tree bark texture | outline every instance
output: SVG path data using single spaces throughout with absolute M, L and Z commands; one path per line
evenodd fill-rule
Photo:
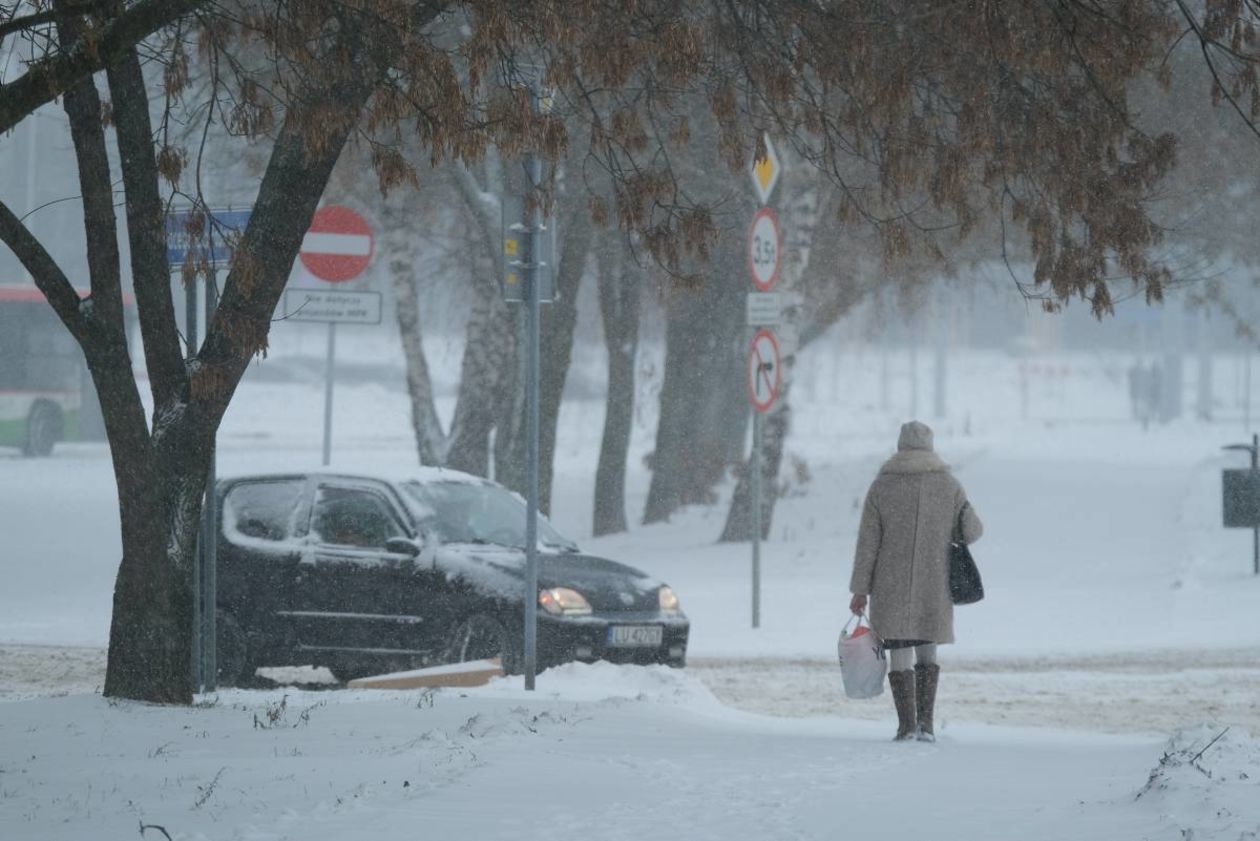
M 600 309 L 608 355 L 608 379 L 604 427 L 596 473 L 593 530 L 595 536 L 626 531 L 628 527 L 626 511 L 625 488 L 627 461 L 632 429 L 635 394 L 635 366 L 638 347 L 643 282 L 642 271 L 627 258 L 621 236 L 616 232 L 602 232 L 596 251 Z
M 414 430 L 420 461 L 426 465 L 438 465 L 480 476 L 490 476 L 490 435 L 498 419 L 503 383 L 514 380 L 504 371 L 513 350 L 507 306 L 502 300 L 492 262 L 482 253 L 472 260 L 471 274 L 473 298 L 469 314 L 456 406 L 449 431 L 444 433 L 436 409 L 434 388 L 423 348 L 414 264 L 404 236 L 389 245 L 400 335 L 404 354 Z M 401 219 L 391 223 L 391 230 L 401 230 Z
M 446 463 L 451 469 L 488 477 L 490 473 L 490 456 L 491 434 L 503 412 L 504 390 L 516 381 L 511 372 L 515 357 L 515 345 L 508 306 L 502 299 L 496 278 L 483 269 L 473 284 L 473 297 L 461 367 L 459 392 L 450 431 Z
M 652 459 L 652 477 L 644 518 L 645 524 L 667 520 L 681 505 L 714 501 L 713 487 L 731 466 L 739 462 L 748 416 L 743 370 L 743 354 L 745 350 L 744 295 L 747 284 L 744 230 L 725 232 L 715 252 L 715 259 L 700 288 L 668 290 L 666 305 L 666 355 L 655 449 Z
M 539 409 L 539 509 L 549 515 L 552 498 L 559 415 L 565 383 L 572 359 L 572 349 L 577 317 L 577 298 L 583 280 L 594 234 L 594 227 L 583 196 L 569 196 L 567 212 L 560 218 L 562 242 L 558 249 L 558 265 L 556 269 L 556 301 L 543 309 Z
M 513 353 L 503 371 L 503 385 L 496 407 L 496 421 L 493 453 L 495 481 L 523 494 L 526 485 L 524 449 L 517 449 L 522 443 L 526 431 L 525 416 L 527 407 L 525 382 L 527 377 L 526 318 L 522 307 L 513 305 L 508 308 L 506 330 L 511 339 Z
M 386 238 L 385 246 L 405 367 L 413 430 L 420 464 L 427 466 L 440 466 L 445 462 L 445 439 L 436 409 L 433 385 L 423 346 L 416 286 L 414 255 L 402 216 L 387 201 L 381 215 L 389 232 Z
M 492 204 L 493 194 L 484 190 L 464 164 L 453 163 L 448 166 L 450 181 L 459 194 L 480 246 L 480 251 L 471 268 L 473 297 L 468 323 L 456 405 L 449 432 L 446 465 L 452 469 L 487 477 L 491 475 L 491 434 L 495 432 L 496 450 L 499 443 L 510 444 L 514 435 L 503 426 L 512 421 L 512 390 L 515 386 L 516 344 L 512 312 L 503 300 L 498 279 L 500 268 L 499 208 Z M 501 191 L 506 187 L 495 179 L 497 159 L 489 155 L 486 168 L 489 189 Z M 496 477 L 503 481 L 501 465 L 507 456 L 504 449 L 504 458 L 496 458 Z
M 77 334 L 100 400 L 118 490 L 123 556 L 115 582 L 105 694 L 174 704 L 191 700 L 190 668 L 192 598 L 190 561 L 195 544 L 195 521 L 189 525 L 185 516 L 189 508 L 199 512 L 200 499 L 190 502 L 186 471 L 199 469 L 203 484 L 208 451 L 191 426 L 183 427 L 183 451 L 177 459 L 150 437 L 132 368 L 123 327 L 121 272 L 112 181 L 101 114 L 101 101 L 93 79 L 89 78 L 69 89 L 63 103 L 70 123 L 82 196 L 91 292 L 89 309 L 78 308 L 82 324 Z M 134 161 L 137 133 L 147 131 L 146 121 L 120 132 L 120 149 L 124 158 L 124 188 L 130 188 L 129 221 L 133 221 L 141 265 L 150 254 L 149 194 L 138 185 L 144 179 L 143 166 Z M 148 105 L 142 89 L 129 85 L 139 65 L 133 50 L 118 70 L 117 95 L 128 114 Z M 62 44 L 76 42 L 82 36 L 82 23 L 72 14 L 61 14 L 57 24 Z M 62 279 L 45 275 L 44 284 L 57 285 Z M 159 362 L 159 375 L 172 369 L 164 360 Z M 153 160 L 153 148 L 150 140 L 143 150 Z

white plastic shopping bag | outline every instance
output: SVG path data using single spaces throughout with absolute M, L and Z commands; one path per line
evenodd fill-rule
M 868 699 L 882 695 L 887 668 L 887 662 L 882 642 L 875 634 L 865 616 L 852 617 L 841 631 L 838 643 L 838 651 L 845 694 L 852 699 Z M 857 623 L 851 634 L 849 628 L 856 618 Z

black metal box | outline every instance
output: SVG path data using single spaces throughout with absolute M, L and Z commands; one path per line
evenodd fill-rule
M 1228 528 L 1260 528 L 1260 470 L 1244 469 L 1225 469 L 1223 473 L 1223 512 L 1224 526 Z

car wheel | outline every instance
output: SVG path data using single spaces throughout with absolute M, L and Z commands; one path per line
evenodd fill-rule
M 235 687 L 248 686 L 254 682 L 257 665 L 250 656 L 247 636 L 231 614 L 220 610 L 216 617 L 216 657 L 217 685 L 222 686 Z
M 465 618 L 454 627 L 450 635 L 445 659 L 449 662 L 466 662 L 487 659 L 498 659 L 505 673 L 512 674 L 520 672 L 522 656 L 517 640 L 498 619 L 486 614 L 474 614 Z
M 37 401 L 33 406 L 27 418 L 26 435 L 23 451 L 26 456 L 43 457 L 50 455 L 57 441 L 61 439 L 63 432 L 63 423 L 61 411 L 56 405 L 46 401 Z

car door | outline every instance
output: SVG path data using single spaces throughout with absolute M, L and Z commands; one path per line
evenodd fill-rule
M 221 534 L 218 542 L 217 603 L 220 609 L 230 614 L 251 640 L 251 644 L 265 664 L 279 662 L 267 654 L 278 654 L 288 649 L 291 639 L 286 613 L 295 608 L 303 547 L 298 538 L 304 532 L 309 508 L 308 482 L 302 477 L 271 477 L 238 481 L 228 485 L 220 501 Z
M 392 538 L 413 538 L 407 518 L 387 486 L 373 482 L 338 479 L 316 480 L 306 550 L 302 561 L 301 606 L 294 614 L 303 647 L 332 654 L 357 651 L 378 654 L 419 655 L 425 620 L 409 583 L 421 562 L 413 553 L 391 551 L 385 547 Z

